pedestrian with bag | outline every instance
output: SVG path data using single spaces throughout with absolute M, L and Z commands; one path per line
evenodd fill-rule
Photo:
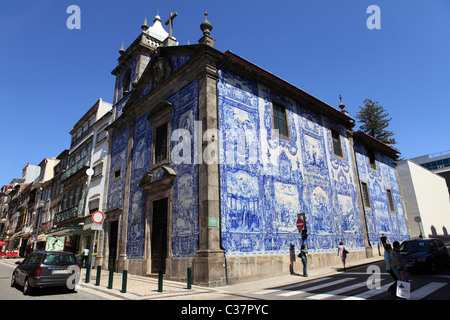
M 343 267 L 344 271 L 346 271 L 345 263 L 348 252 L 349 253 L 344 245 L 342 241 L 339 242 L 338 251 L 338 257 L 339 255 L 342 261 L 343 265 Z
M 388 292 L 395 296 L 396 296 L 396 289 L 398 277 L 394 271 L 394 267 L 391 261 L 390 252 L 392 251 L 392 247 L 390 244 L 386 243 L 384 247 L 385 251 L 384 253 L 384 257 L 386 264 L 386 271 L 391 275 L 394 280 L 394 283 L 388 288 Z
M 398 241 L 394 241 L 392 245 L 393 249 L 390 253 L 391 261 L 394 267 L 394 271 L 398 277 L 397 284 L 396 296 L 405 299 L 409 299 L 410 291 L 410 286 L 409 282 L 407 278 L 406 268 L 406 264 L 400 253 L 400 244 Z

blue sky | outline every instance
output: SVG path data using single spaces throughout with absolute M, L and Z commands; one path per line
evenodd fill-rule
M 70 132 L 73 126 L 99 98 L 112 103 L 115 80 L 111 73 L 117 63 L 122 42 L 128 47 L 138 36 L 146 16 L 150 26 L 159 8 L 159 13 L 164 23 L 171 11 L 179 13 L 174 23 L 174 35 L 181 45 L 197 43 L 202 35 L 199 27 L 204 19 L 204 10 L 209 12 L 208 20 L 213 24 L 212 36 L 216 39 L 216 48 L 221 51 L 229 50 L 337 108 L 341 94 L 351 117 L 355 117 L 364 99 L 368 98 L 379 102 L 393 118 L 389 129 L 396 133 L 397 146 L 405 159 L 450 149 L 449 135 L 450 103 L 450 0 L 342 0 L 295 0 L 260 1 L 254 0 L 227 1 L 199 0 L 156 1 L 120 0 L 24 0 L 2 2 L 0 13 L 0 131 L 0 185 L 7 184 L 14 178 L 20 178 L 25 163 L 38 164 L 46 157 L 55 157 L 70 145 Z M 75 4 L 81 8 L 81 30 L 69 30 L 66 25 L 68 6 Z M 368 30 L 366 22 L 371 15 L 365 12 L 371 4 L 380 7 L 381 29 Z

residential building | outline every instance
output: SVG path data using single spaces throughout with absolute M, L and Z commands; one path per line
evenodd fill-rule
M 413 158 L 410 160 L 441 176 L 445 179 L 449 194 L 450 196 L 450 150 L 437 153 Z
M 412 237 L 418 238 L 420 234 L 424 237 L 432 237 L 443 236 L 448 237 L 450 228 L 450 204 L 447 185 L 444 177 L 428 169 L 412 160 L 403 160 L 398 162 L 398 170 L 407 212 L 408 222 Z
M 96 205 L 96 201 L 102 199 L 100 195 L 102 186 L 98 187 L 100 181 L 98 171 L 105 158 L 106 151 L 100 149 L 107 145 L 101 143 L 104 139 L 99 129 L 104 129 L 110 115 L 112 105 L 99 99 L 83 116 L 74 126 L 70 133 L 72 138 L 69 152 L 64 154 L 62 161 L 64 165 L 60 170 L 60 194 L 60 200 L 59 211 L 54 214 L 51 235 L 66 235 L 66 243 L 70 246 L 69 250 L 79 254 L 83 248 L 92 247 L 93 232 L 90 228 L 91 221 L 90 217 L 91 211 Z M 93 170 L 92 176 L 88 168 Z

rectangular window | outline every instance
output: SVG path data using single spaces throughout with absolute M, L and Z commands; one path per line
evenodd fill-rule
M 378 170 L 377 169 L 375 158 L 375 155 L 373 151 L 374 150 L 368 150 L 368 154 L 369 160 L 370 168 L 374 170 Z
M 340 135 L 338 131 L 331 129 L 332 141 L 333 147 L 333 151 L 334 155 L 339 157 L 343 157 L 343 154 L 341 142 Z
M 289 137 L 289 132 L 287 118 L 287 112 L 286 107 L 283 106 L 275 103 L 272 103 L 273 109 L 273 129 L 278 130 L 279 136 L 288 139 Z
M 390 212 L 394 213 L 395 212 L 395 208 L 393 200 L 392 193 L 390 189 L 386 189 L 387 196 L 389 205 Z
M 94 170 L 94 174 L 93 174 L 92 178 L 98 177 L 98 176 L 102 175 L 103 167 L 103 163 L 101 163 L 97 165 L 92 169 Z
M 362 191 L 364 206 L 368 208 L 371 208 L 370 200 L 369 195 L 367 183 L 363 182 L 361 182 Z
M 155 163 L 158 163 L 163 161 L 167 159 L 167 123 L 164 123 L 164 124 L 156 128 L 155 147 Z
M 121 168 L 119 168 L 115 170 L 114 173 L 114 181 L 121 179 Z

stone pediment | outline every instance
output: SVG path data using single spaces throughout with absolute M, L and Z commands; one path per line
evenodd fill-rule
M 176 172 L 172 169 L 166 166 L 162 166 L 154 170 L 148 171 L 144 174 L 139 184 L 139 187 L 148 190 L 148 189 L 159 188 L 163 186 L 163 185 L 172 184 L 176 176 Z

